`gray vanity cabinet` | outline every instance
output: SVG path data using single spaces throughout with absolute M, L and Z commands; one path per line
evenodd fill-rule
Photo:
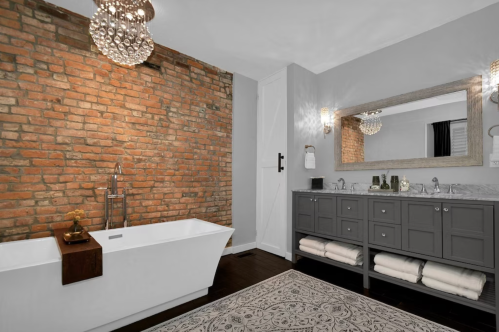
M 443 255 L 444 258 L 487 267 L 494 267 L 494 219 L 492 206 L 453 204 L 443 203 L 443 246 L 444 250 Z
M 364 288 L 369 288 L 371 278 L 379 279 L 495 314 L 499 326 L 499 293 L 499 245 L 493 241 L 499 237 L 499 212 L 499 201 L 477 200 L 475 196 L 468 199 L 457 195 L 451 198 L 436 195 L 428 196 L 405 194 L 381 196 L 377 194 L 363 193 L 356 194 L 338 191 L 333 193 L 318 191 L 293 191 L 293 250 L 292 259 L 296 264 L 296 257 L 301 256 L 352 271 L 363 275 Z M 484 272 L 487 276 L 487 283 L 477 301 L 432 289 L 420 283 L 415 284 L 379 273 L 374 270 L 372 258 L 377 253 L 382 251 Z M 363 266 L 352 266 L 327 258 L 306 253 L 299 249 L 299 241 L 308 234 L 326 239 L 356 244 L 363 247 L 364 262 Z
M 314 196 L 315 210 L 315 232 L 318 233 L 328 235 L 335 235 L 336 233 L 335 217 L 336 211 L 336 201 L 334 197 L 328 196 Z
M 442 257 L 442 204 L 424 201 L 402 201 L 402 250 L 437 257 Z
M 296 210 L 295 217 L 296 229 L 299 230 L 314 232 L 315 230 L 315 225 L 314 212 L 315 208 L 314 195 L 312 194 L 297 194 L 295 197 Z

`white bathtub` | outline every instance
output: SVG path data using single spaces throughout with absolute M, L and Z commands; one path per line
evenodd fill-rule
M 110 331 L 120 327 L 207 294 L 209 288 L 212 284 L 217 265 L 226 244 L 235 229 L 229 228 L 195 219 L 95 232 L 90 233 L 103 246 L 103 276 L 65 286 L 61 282 L 61 258 L 54 238 L 39 239 L 0 244 L 0 331 L 5 332 L 58 332 Z

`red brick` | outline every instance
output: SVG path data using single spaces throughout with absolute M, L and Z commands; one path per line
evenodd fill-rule
M 118 66 L 98 52 L 88 33 L 88 20 L 43 2 L 28 0 L 0 0 L 0 7 L 13 13 L 0 12 L 0 70 L 15 76 L 16 80 L 0 79 L 1 128 L 0 155 L 4 172 L 0 176 L 0 211 L 13 212 L 19 216 L 10 219 L 0 214 L 0 242 L 50 236 L 52 229 L 67 227 L 72 223 L 63 219 L 65 213 L 76 208 L 85 209 L 89 218 L 82 222 L 91 230 L 103 229 L 103 193 L 95 188 L 106 186 L 115 163 L 121 161 L 125 174 L 120 177 L 121 184 L 130 188 L 129 216 L 133 225 L 196 217 L 224 225 L 231 226 L 231 157 L 232 103 L 230 99 L 232 76 L 203 63 L 175 51 L 157 46 L 151 62 L 161 63 L 167 72 L 163 74 L 140 66 L 136 68 Z M 220 109 L 209 108 L 214 102 Z

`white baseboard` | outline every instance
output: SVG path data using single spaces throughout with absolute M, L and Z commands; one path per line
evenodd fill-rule
M 253 243 L 249 243 L 237 246 L 233 246 L 232 249 L 232 253 L 235 254 L 245 251 L 253 249 L 257 248 L 256 247 L 256 242 L 251 242 Z
M 285 257 L 286 260 L 291 261 L 292 261 L 292 253 L 288 252 L 286 252 Z
M 223 256 L 228 255 L 233 253 L 233 247 L 228 247 L 224 249 L 222 255 Z

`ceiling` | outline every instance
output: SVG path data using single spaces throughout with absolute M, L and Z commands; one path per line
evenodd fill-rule
M 157 15 L 151 23 L 151 31 L 156 42 L 231 72 L 236 72 L 254 79 L 259 80 L 294 62 L 315 73 L 319 73 L 349 61 L 429 30 L 495 3 L 499 0 L 349 0 L 199 0 L 152 0 Z M 57 5 L 89 17 L 94 13 L 95 7 L 92 0 L 47 0 Z

